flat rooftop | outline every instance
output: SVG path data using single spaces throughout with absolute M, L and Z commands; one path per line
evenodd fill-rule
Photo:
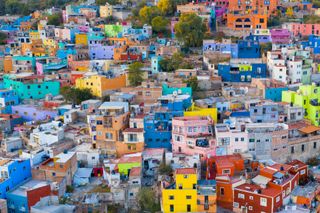
M 33 180 L 31 180 L 27 182 L 10 192 L 10 194 L 12 194 L 22 196 L 27 196 L 27 192 L 30 190 L 33 190 L 44 186 L 49 185 L 49 183 L 45 181 L 35 180 L 31 179 Z

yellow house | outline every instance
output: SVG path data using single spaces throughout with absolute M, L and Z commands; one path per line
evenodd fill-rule
M 92 74 L 94 75 L 87 75 L 81 78 L 76 79 L 76 87 L 82 89 L 87 88 L 91 90 L 92 94 L 98 97 L 102 97 L 107 94 L 108 91 L 112 90 L 116 90 L 126 86 L 126 75 L 120 75 L 114 78 L 107 78 L 106 76 L 102 75 Z
M 78 45 L 82 45 L 87 46 L 88 44 L 88 38 L 87 34 L 83 34 L 79 33 L 75 35 L 75 44 Z
M 29 34 L 30 40 L 36 40 L 40 39 L 40 33 L 37 31 L 30 31 Z
M 57 41 L 55 39 L 45 38 L 47 39 L 43 39 L 43 45 L 45 46 L 49 46 L 53 48 L 57 48 Z
M 175 173 L 175 177 L 176 181 L 174 187 L 169 187 L 162 190 L 162 209 L 164 213 L 177 212 L 197 212 L 197 176 L 196 169 L 192 168 L 182 168 L 180 169 L 176 169 Z
M 111 16 L 112 16 L 112 5 L 107 4 L 103 6 L 100 6 L 100 17 L 105 18 Z
M 217 109 L 215 108 L 202 108 L 198 107 L 193 104 L 188 110 L 184 112 L 184 116 L 209 116 L 213 119 L 216 124 L 217 122 Z

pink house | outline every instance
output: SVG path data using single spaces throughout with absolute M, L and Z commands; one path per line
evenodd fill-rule
M 207 117 L 201 117 L 196 116 L 194 117 L 177 117 L 173 118 L 172 125 L 173 129 L 172 130 L 172 149 L 173 153 L 177 154 L 182 153 L 187 155 L 191 155 L 198 154 L 202 157 L 206 158 L 212 156 L 214 156 L 216 152 L 215 148 L 216 146 L 216 142 L 213 135 L 213 120 Z
M 274 43 L 286 44 L 290 43 L 291 39 L 291 34 L 289 30 L 287 29 L 273 29 L 271 30 L 270 31 L 270 32 L 273 44 Z
M 311 34 L 316 35 L 320 35 L 320 24 L 310 24 L 292 23 L 286 23 L 282 25 L 282 28 L 285 29 L 289 30 L 295 36 L 300 36 L 298 35 L 304 36 L 308 36 Z

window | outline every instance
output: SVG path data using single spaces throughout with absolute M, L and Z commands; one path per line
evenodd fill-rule
M 305 150 L 305 145 L 303 143 L 301 146 L 301 152 L 304 152 Z
M 174 212 L 174 205 L 170 205 L 170 212 Z
M 52 172 L 52 176 L 55 177 L 56 175 L 56 173 L 54 172 Z
M 267 199 L 265 198 L 260 198 L 260 206 L 262 206 L 266 207 L 267 205 Z
M 222 186 L 220 189 L 220 195 L 224 195 L 225 193 L 224 188 Z
M 291 154 L 295 153 L 294 152 L 294 147 L 292 145 L 291 150 Z
M 240 193 L 238 194 L 238 198 L 243 199 L 245 198 L 245 195 Z
M 313 144 L 313 148 L 316 149 L 317 147 L 317 142 L 314 142 Z
M 242 143 L 244 140 L 244 138 L 242 136 L 241 139 Z
M 300 171 L 300 175 L 304 175 L 305 173 L 305 169 L 304 169 Z
M 113 134 L 111 133 L 106 133 L 105 136 L 106 139 L 112 139 L 113 138 Z
M 188 195 L 187 194 L 186 199 L 192 199 L 192 196 Z
M 234 208 L 239 208 L 239 203 L 235 202 L 233 204 Z
M 280 200 L 280 196 L 276 197 L 276 202 L 279 202 Z
M 230 169 L 225 169 L 221 172 L 224 174 L 230 174 Z
M 253 210 L 253 207 L 251 206 L 249 206 L 249 210 Z
M 249 199 L 252 200 L 253 200 L 253 196 L 249 196 Z
M 187 212 L 191 212 L 191 205 L 189 203 L 187 206 Z
M 235 141 L 238 142 L 240 140 L 237 138 L 235 138 Z
M 184 178 L 187 179 L 188 177 L 188 175 L 184 175 Z
M 172 195 L 170 195 L 169 198 L 169 200 L 174 200 L 174 196 Z
M 255 139 L 249 139 L 250 144 L 251 142 L 255 142 Z

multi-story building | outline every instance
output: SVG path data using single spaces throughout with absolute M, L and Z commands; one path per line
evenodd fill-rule
M 319 47 L 320 41 L 320 36 L 313 35 L 309 35 L 308 40 L 309 41 L 302 41 L 301 44 L 304 48 L 307 47 L 309 47 L 313 49 L 313 54 L 320 54 L 320 45 Z
M 40 146 L 48 146 L 52 144 L 56 143 L 64 139 L 64 128 L 62 123 L 58 121 L 52 121 L 52 122 L 39 125 L 37 128 L 33 129 L 32 133 L 30 135 L 30 143 L 33 144 Z
M 11 106 L 20 104 L 19 103 L 19 99 L 18 96 L 15 92 L 14 90 L 7 89 L 4 89 L 0 90 L 0 108 L 2 113 L 7 114 L 11 114 L 12 112 L 12 108 Z
M 232 30 L 236 30 L 249 31 L 253 29 L 266 29 L 267 27 L 267 15 L 265 14 L 258 14 L 248 13 L 250 14 L 240 13 L 240 14 L 229 12 L 227 15 L 227 27 Z
M 112 16 L 112 11 L 113 13 L 112 9 L 112 5 L 111 5 L 107 3 L 105 4 L 107 5 L 101 5 L 99 9 L 100 17 L 102 18 L 106 18 Z
M 294 36 L 305 36 L 314 35 L 319 36 L 320 34 L 320 24 L 314 24 L 298 23 L 291 22 L 293 23 L 286 23 L 282 24 L 282 28 L 285 29 L 289 30 L 293 35 Z
M 313 125 L 319 126 L 320 122 L 319 117 L 319 111 L 320 109 L 318 103 L 320 92 L 320 88 L 318 87 L 314 84 L 310 85 L 306 85 L 300 86 L 298 91 L 297 92 L 293 91 L 284 91 L 282 94 L 282 101 L 293 105 L 294 106 L 304 107 L 304 117 L 309 120 L 310 120 Z
M 105 96 L 108 92 L 109 91 L 119 89 L 126 86 L 127 82 L 126 77 L 126 75 L 122 74 L 123 75 L 114 76 L 112 73 L 112 76 L 103 75 L 99 75 L 96 73 L 89 73 L 84 76 L 84 77 L 76 79 L 76 87 L 81 89 L 86 88 L 91 89 L 93 95 L 100 97 L 101 97 Z
M 72 183 L 73 177 L 76 172 L 77 168 L 78 168 L 77 157 L 75 152 L 65 152 L 54 156 L 53 158 L 50 158 L 43 162 L 39 165 L 32 169 L 32 177 L 35 179 L 40 180 L 44 180 L 61 183 L 62 182 L 67 184 L 61 187 L 66 187 L 66 185 L 71 185 Z
M 153 113 L 150 114 L 144 117 L 144 128 L 145 132 L 144 135 L 146 146 L 149 148 L 165 148 L 171 151 L 172 125 L 172 117 L 182 117 L 185 110 L 191 106 L 191 100 L 190 95 L 179 95 L 173 94 L 175 95 L 165 95 L 159 98 L 159 101 L 161 106 L 160 108 L 152 109 Z
M 262 61 L 262 59 L 231 59 L 229 63 L 222 63 L 218 64 L 218 73 L 221 77 L 223 81 L 234 82 L 251 82 L 252 78 L 266 78 L 267 74 L 267 66 Z
M 40 99 L 45 98 L 46 94 L 50 94 L 54 96 L 58 95 L 60 90 L 60 82 L 58 81 L 54 81 L 46 80 L 44 76 L 40 76 L 34 75 L 27 73 L 19 73 L 21 74 L 10 75 L 12 74 L 5 75 L 3 78 L 4 87 L 8 89 L 10 89 L 14 90 L 21 100 L 22 99 Z
M 272 51 L 267 53 L 267 65 L 270 75 L 273 79 L 281 81 L 286 84 L 300 84 L 298 83 L 309 84 L 311 81 L 311 77 L 313 60 L 311 56 L 310 50 L 305 49 L 289 48 L 282 48 L 279 50 Z
M 115 155 L 117 151 L 116 152 L 116 147 L 117 142 L 122 143 L 124 140 L 124 136 L 123 131 L 129 127 L 129 104 L 126 102 L 104 102 L 99 108 L 99 114 L 93 116 L 93 120 L 89 124 L 91 128 L 90 133 L 93 138 L 93 147 L 96 148 L 102 149 L 105 154 L 110 154 Z M 140 137 L 138 142 L 142 142 Z M 130 142 L 128 137 L 128 143 Z M 128 151 L 129 149 L 129 144 L 128 145 Z M 132 149 L 134 148 L 132 145 Z
M 248 135 L 246 131 L 245 130 L 245 125 L 240 123 L 230 125 L 228 124 L 216 124 L 215 127 L 215 134 L 217 143 L 216 148 L 216 154 L 219 155 L 229 155 L 235 153 L 243 153 L 248 151 Z
M 214 40 L 203 40 L 203 51 L 206 52 L 218 52 L 228 54 L 230 54 L 232 58 L 238 58 L 238 44 L 236 43 L 232 43 L 231 40 L 224 39 L 222 42 L 218 42 Z
M 277 123 L 279 120 L 279 106 L 277 103 L 269 102 L 263 102 L 265 103 L 258 104 L 249 108 L 250 112 L 250 117 L 253 123 Z
M 173 153 L 183 153 L 188 155 L 192 155 L 197 154 L 205 158 L 209 156 L 214 156 L 216 152 L 215 148 L 216 144 L 215 140 L 213 136 L 213 122 L 212 118 L 206 117 L 198 117 L 177 117 L 173 118 L 172 123 L 172 149 Z
M 240 0 L 238 1 L 229 1 L 229 3 L 228 10 L 231 12 L 239 12 L 255 14 L 257 13 L 260 14 L 266 14 L 269 16 L 275 13 L 279 4 L 279 0 L 266 1 L 262 0 L 256 0 L 250 1 Z
M 161 205 L 163 213 L 175 212 L 197 212 L 204 211 L 210 213 L 216 212 L 216 193 L 214 189 L 215 183 L 210 181 L 204 181 L 198 180 L 196 169 L 192 168 L 181 168 L 175 170 L 175 183 L 171 185 L 167 186 L 164 183 L 162 186 L 162 194 Z
M 1 171 L 0 175 L 1 179 L 0 188 L 0 196 L 2 199 L 7 198 L 7 192 L 15 188 L 22 183 L 30 178 L 31 178 L 31 174 L 30 159 L 23 160 L 19 159 L 14 160 L 8 159 L 1 159 L 0 162 L 0 171 Z
M 246 125 L 246 131 L 248 135 L 248 141 L 249 139 L 248 148 L 249 152 L 257 159 L 261 160 L 266 159 L 274 159 L 275 161 L 282 162 L 286 161 L 288 150 L 288 125 L 279 123 L 251 123 Z

